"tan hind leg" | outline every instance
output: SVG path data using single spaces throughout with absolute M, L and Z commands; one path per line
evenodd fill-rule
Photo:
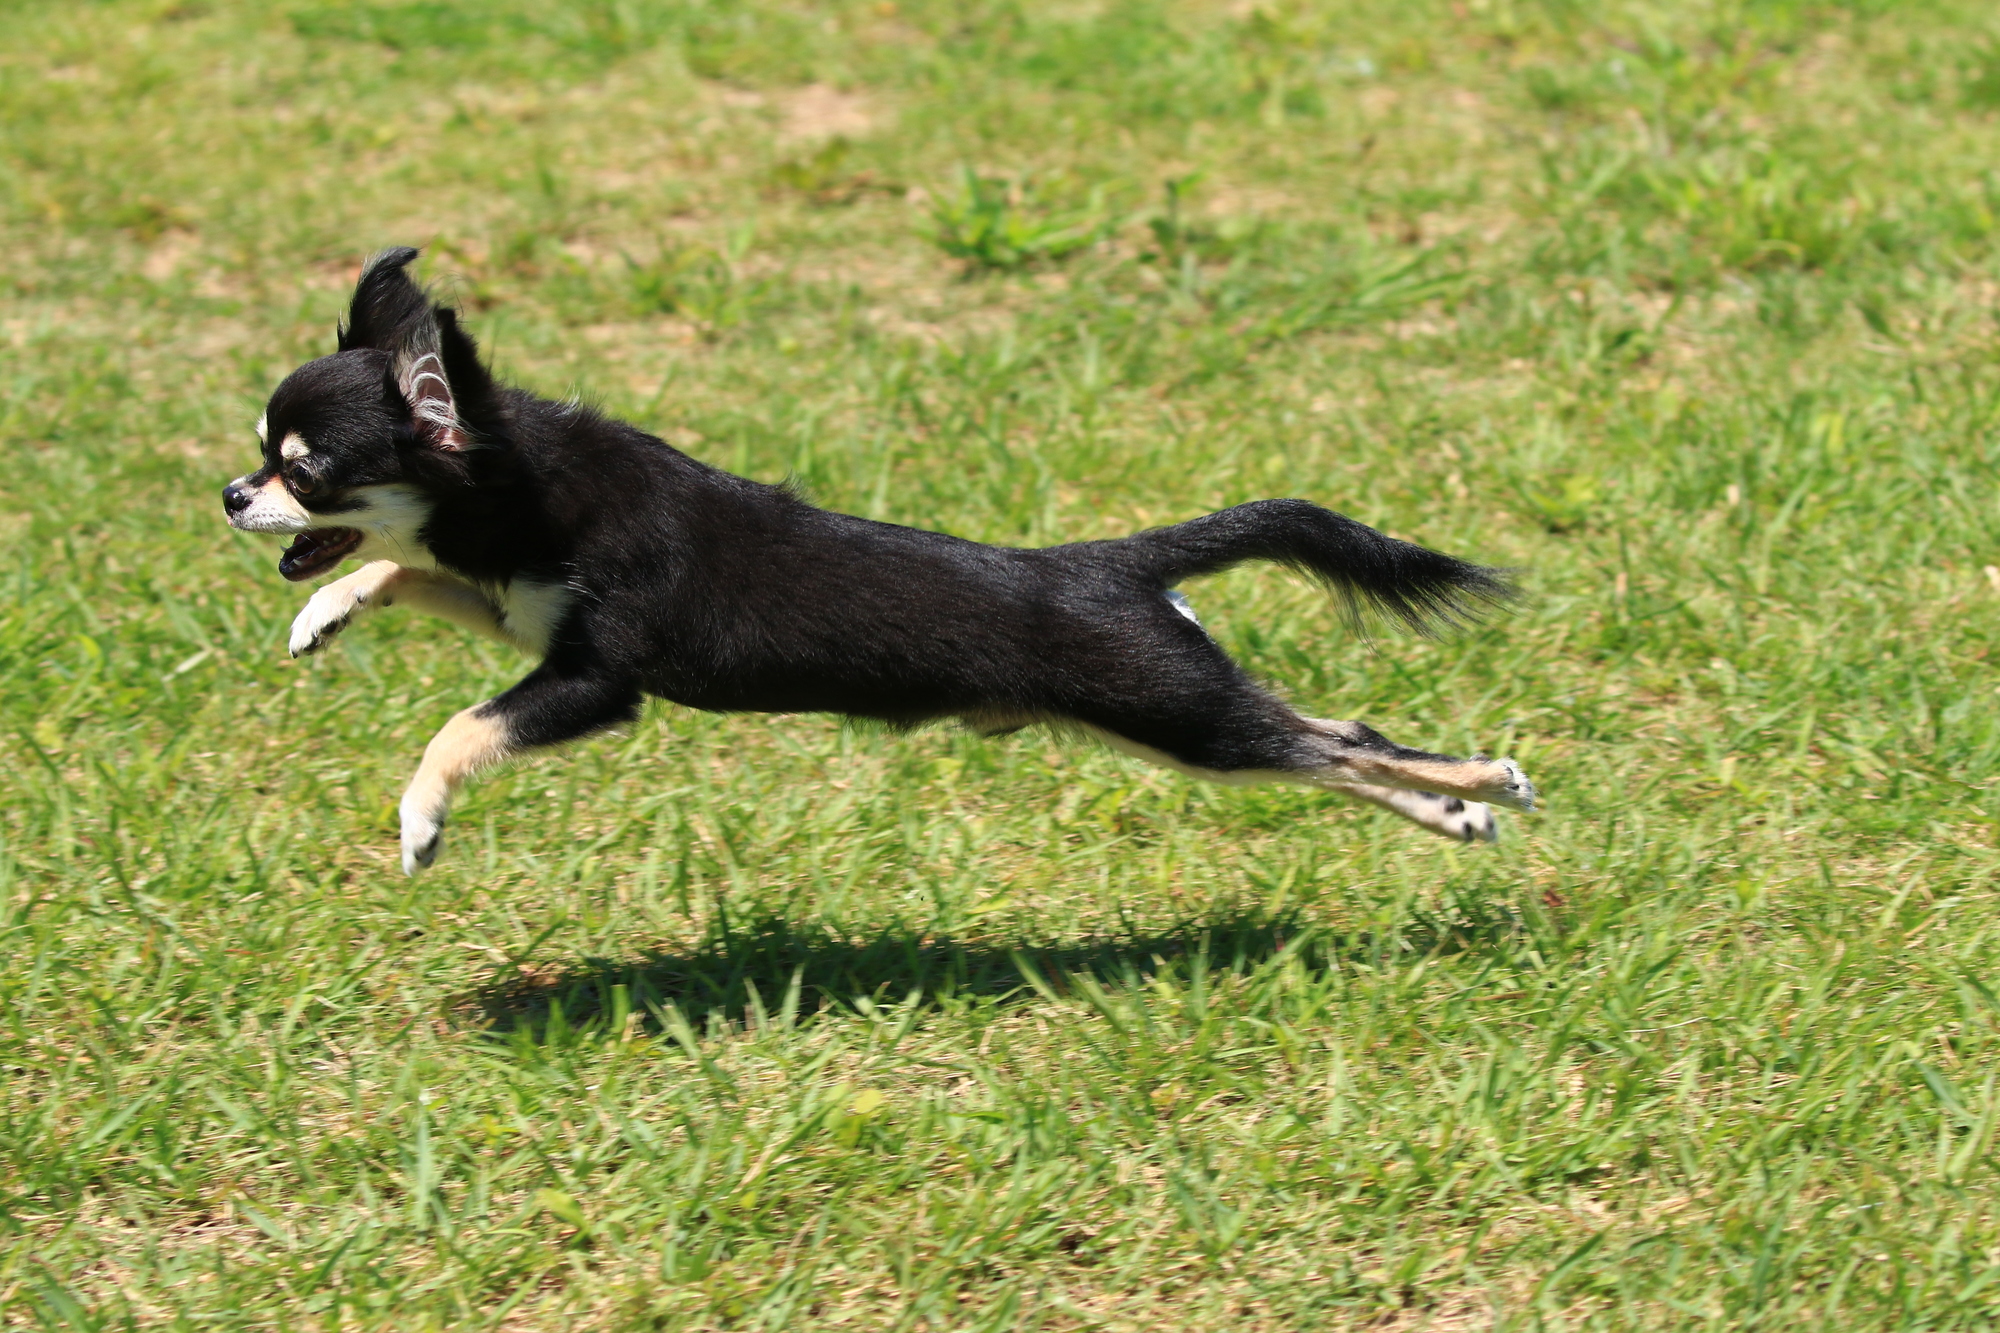
M 1298 772 L 1299 778 L 1330 787 L 1373 786 L 1425 792 L 1526 811 L 1535 809 L 1536 789 L 1512 760 L 1461 759 L 1419 751 L 1395 744 L 1360 722 L 1304 719 L 1312 730 L 1327 739 L 1324 764 Z
M 1115 750 L 1203 779 L 1236 785 L 1275 781 L 1303 783 L 1343 794 L 1386 808 L 1441 836 L 1460 841 L 1497 841 L 1497 824 L 1492 805 L 1532 811 L 1535 799 L 1534 787 L 1511 760 L 1461 759 L 1401 747 L 1359 722 L 1296 718 L 1284 735 L 1296 739 L 1302 723 L 1309 743 L 1303 747 L 1285 743 L 1273 747 L 1277 761 L 1264 766 L 1223 769 L 1192 763 L 1103 727 L 1082 727 Z

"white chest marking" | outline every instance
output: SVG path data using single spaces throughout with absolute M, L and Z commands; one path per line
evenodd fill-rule
M 431 503 L 414 487 L 404 483 L 388 483 L 357 488 L 350 494 L 361 503 L 358 508 L 330 516 L 330 522 L 360 529 L 365 535 L 363 545 L 354 553 L 362 560 L 390 559 L 401 565 L 421 569 L 436 569 L 435 559 L 419 537 L 431 514 Z
M 494 598 L 501 610 L 501 627 L 507 636 L 532 653 L 545 654 L 562 619 L 574 599 L 574 592 L 567 585 L 516 579 Z

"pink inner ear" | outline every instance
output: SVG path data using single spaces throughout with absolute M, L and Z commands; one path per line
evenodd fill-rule
M 427 352 L 410 363 L 404 371 L 402 389 L 411 408 L 416 428 L 436 448 L 446 451 L 462 451 L 470 447 L 470 439 L 458 421 L 449 384 L 444 375 L 442 363 L 436 352 Z

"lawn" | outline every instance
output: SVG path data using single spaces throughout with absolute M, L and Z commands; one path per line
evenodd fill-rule
M 2000 1315 L 2000 204 L 2000 25 L 1973 3 L 1039 0 L 180 0 L 0 6 L 0 1324 L 10 1328 L 673 1330 L 1990 1329 Z M 488 778 L 462 800 L 435 871 L 400 875 L 393 803 L 435 728 L 527 670 L 506 650 L 392 610 L 303 663 L 283 651 L 303 591 L 276 576 L 277 543 L 224 528 L 218 488 L 250 465 L 260 404 L 287 369 L 323 352 L 362 257 L 407 241 L 513 380 L 599 403 L 699 457 L 852 512 L 1027 546 L 1123 533 L 1260 496 L 1304 495 L 1409 538 L 1520 572 L 1524 598 L 1478 628 L 1433 641 L 1351 628 L 1324 595 L 1274 567 L 1189 586 L 1216 637 L 1311 714 L 1367 720 L 1407 744 L 1519 758 L 1547 801 L 1474 850 L 1304 788 L 1212 788 L 1064 739 L 650 709 L 636 726 Z

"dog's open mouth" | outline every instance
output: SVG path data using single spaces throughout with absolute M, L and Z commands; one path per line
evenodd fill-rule
M 359 530 L 341 527 L 307 530 L 298 534 L 279 559 L 278 570 L 290 582 L 308 579 L 337 564 L 361 544 L 364 534 Z

